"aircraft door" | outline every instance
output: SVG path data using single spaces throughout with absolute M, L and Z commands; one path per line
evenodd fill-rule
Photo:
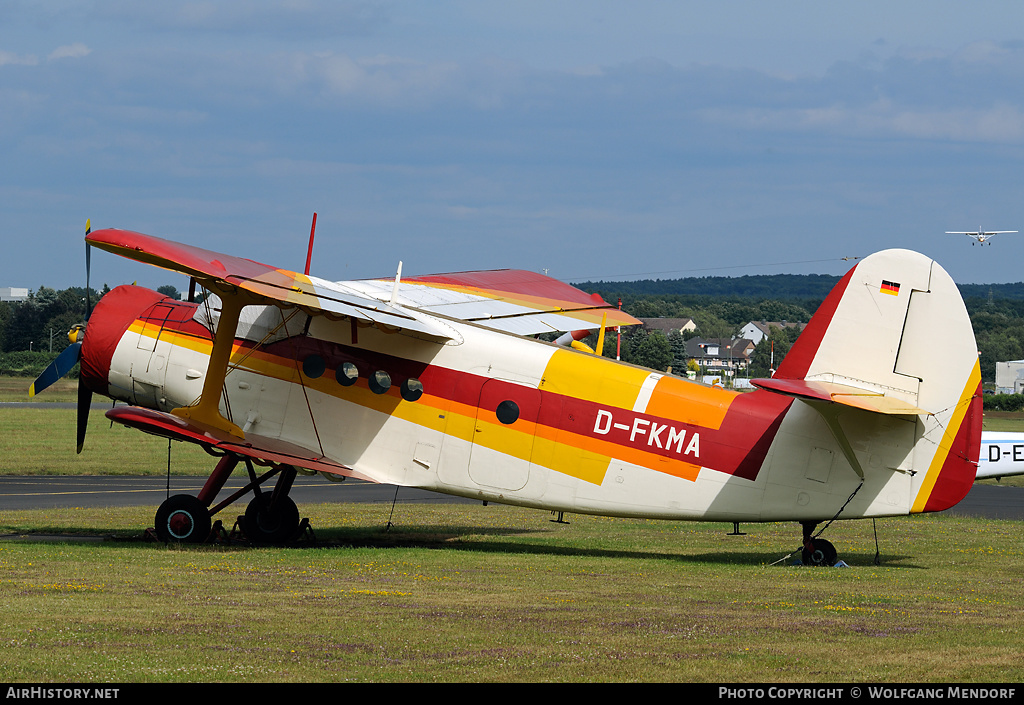
M 470 478 L 479 485 L 506 490 L 518 490 L 524 488 L 528 480 L 537 424 L 541 403 L 541 392 L 535 388 L 507 380 L 489 379 L 482 385 L 474 424 L 469 469 Z

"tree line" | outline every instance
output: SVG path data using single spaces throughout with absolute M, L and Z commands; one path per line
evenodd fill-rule
M 88 306 L 95 307 L 96 302 L 111 289 L 106 285 L 99 291 L 90 288 L 88 302 L 84 286 L 57 290 L 44 286 L 30 292 L 26 301 L 0 301 L 0 374 L 9 375 L 34 376 L 40 373 L 46 365 L 70 344 L 67 335 L 73 326 L 85 321 Z M 157 290 L 176 299 L 181 297 L 172 285 Z
M 643 282 L 607 282 L 576 284 L 585 291 L 600 294 L 612 304 L 621 299 L 623 310 L 639 318 L 692 318 L 698 328 L 696 334 L 704 338 L 732 338 L 749 321 L 807 322 L 825 297 L 827 278 L 823 275 L 777 275 L 761 277 L 737 277 L 735 290 L 727 289 L 729 278 L 719 277 L 680 281 L 679 291 L 673 291 L 667 282 L 656 282 L 665 292 L 655 294 L 642 292 L 653 285 Z M 35 374 L 68 345 L 67 331 L 85 319 L 86 293 L 82 286 L 58 290 L 42 286 L 21 302 L 0 302 L 0 374 Z M 995 362 L 1024 359 L 1024 285 L 962 285 L 966 303 L 979 349 L 983 383 L 994 384 Z M 632 327 L 624 329 L 620 343 L 614 334 L 606 335 L 604 355 L 615 357 L 618 342 L 622 360 L 654 369 L 667 370 L 668 366 L 681 375 L 689 363 L 684 349 L 687 336 Z M 773 329 L 770 337 L 755 348 L 750 369 L 751 376 L 768 376 L 773 343 L 776 368 L 797 337 L 796 329 Z M 713 282 L 716 294 L 692 292 L 693 281 Z M 101 291 L 89 290 L 92 307 L 109 288 L 105 284 Z M 163 286 L 158 291 L 177 299 L 181 296 L 173 286 Z M 941 345 L 944 332 L 937 328 L 935 345 Z M 596 336 L 591 336 L 590 345 L 596 345 Z
M 697 326 L 696 334 L 706 338 L 729 338 L 737 335 L 741 327 L 752 321 L 808 322 L 838 278 L 821 275 L 773 275 L 736 278 L 737 287 L 731 291 L 727 286 L 729 278 L 714 277 L 656 282 L 606 282 L 577 284 L 584 291 L 600 294 L 607 302 L 621 301 L 624 310 L 639 318 L 692 318 Z M 1015 284 L 959 285 L 976 337 L 983 383 L 994 385 L 996 361 L 1024 360 L 1024 283 Z M 685 369 L 685 355 L 679 355 L 686 342 L 660 332 L 635 329 L 626 334 L 622 357 L 627 362 L 662 370 L 671 365 L 674 372 Z M 750 369 L 751 377 L 763 377 L 769 374 L 771 350 L 774 343 L 774 364 L 776 368 L 797 337 L 795 329 L 773 329 L 770 336 L 755 348 Z M 710 283 L 719 294 L 693 293 L 698 283 Z M 945 332 L 940 325 L 934 332 L 936 345 L 942 345 Z M 661 293 L 642 293 L 658 289 Z M 746 294 L 751 291 L 759 292 L 752 296 Z

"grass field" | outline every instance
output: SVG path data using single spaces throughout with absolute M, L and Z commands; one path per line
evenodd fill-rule
M 731 526 L 569 516 L 570 525 L 552 523 L 545 512 L 494 505 L 397 505 L 354 504 L 302 506 L 322 546 L 284 549 L 229 546 L 180 547 L 144 542 L 141 532 L 152 523 L 152 508 L 0 512 L 0 618 L 0 667 L 8 682 L 333 682 L 346 681 L 1007 682 L 1024 679 L 1024 554 L 1019 523 L 927 515 L 877 521 L 882 564 L 874 566 L 875 540 L 870 521 L 837 522 L 826 533 L 850 568 L 815 569 L 790 565 L 800 532 L 795 524 L 744 525 L 747 536 L 727 536 Z M 109 423 L 94 409 L 83 456 L 74 455 L 74 409 L 2 408 L 0 472 L 8 474 L 165 473 L 168 442 Z M 206 475 L 214 460 L 193 446 L 174 443 L 174 472 Z M 993 430 L 1024 430 L 1020 419 L 997 419 L 1017 427 Z
M 34 378 L 26 377 L 15 377 L 0 375 L 0 402 L 24 402 L 28 401 L 47 402 L 76 402 L 78 382 L 75 380 L 64 378 L 56 382 L 37 396 L 31 399 L 27 395 Z
M 112 426 L 99 408 L 91 411 L 85 445 L 82 454 L 76 454 L 76 410 L 64 408 L 2 408 L 0 415 L 0 475 L 164 475 L 167 471 L 169 441 L 118 425 Z M 216 463 L 215 459 L 193 444 L 174 441 L 171 445 L 172 472 L 181 475 L 208 475 Z
M 821 569 L 772 564 L 796 543 L 796 525 L 750 525 L 748 536 L 726 536 L 729 527 L 573 516 L 569 525 L 551 523 L 543 512 L 491 505 L 402 505 L 389 532 L 383 530 L 390 508 L 371 505 L 323 505 L 304 508 L 328 547 L 302 549 L 184 548 L 141 542 L 136 536 L 150 520 L 149 510 L 0 513 L 0 528 L 8 533 L 33 529 L 109 534 L 117 538 L 101 542 L 0 541 L 1 665 L 7 681 L 56 682 L 313 681 L 546 681 L 859 682 L 1019 681 L 1024 675 L 1023 553 L 1016 523 L 935 516 L 878 521 L 883 563 L 875 567 L 871 522 L 839 522 L 830 533 L 850 567 Z

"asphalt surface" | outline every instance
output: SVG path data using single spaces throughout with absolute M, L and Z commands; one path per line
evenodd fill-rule
M 0 511 L 68 507 L 147 506 L 157 507 L 168 495 L 182 493 L 197 494 L 206 478 L 171 477 L 169 490 L 167 477 L 115 477 L 111 476 L 25 477 L 0 477 Z M 475 501 L 421 490 L 369 483 L 350 479 L 340 483 L 325 480 L 319 475 L 311 477 L 299 475 L 290 495 L 300 507 L 304 503 L 337 502 L 353 502 L 446 503 Z M 1024 520 L 1024 488 L 985 483 L 975 485 L 965 499 L 945 513 L 952 515 L 995 519 Z M 0 407 L 76 408 L 75 403 L 3 402 Z M 244 484 L 240 478 L 229 483 L 221 498 Z M 92 404 L 95 409 L 108 409 L 110 402 Z
M 151 506 L 155 509 L 168 495 L 183 493 L 195 495 L 201 488 L 206 478 L 194 477 L 158 477 L 76 476 L 0 476 L 0 511 L 54 508 L 134 506 Z M 319 476 L 299 475 L 290 494 L 298 505 L 327 502 L 426 503 L 472 503 L 476 501 L 421 490 L 376 484 L 349 479 L 343 482 L 330 482 Z M 1024 487 L 977 483 L 966 498 L 946 514 L 996 519 L 1024 520 Z M 220 498 L 244 485 L 243 477 L 231 478 Z M 249 499 L 242 497 L 238 505 L 241 511 Z
M 155 508 L 171 494 L 198 494 L 206 480 L 201 477 L 168 477 L 77 476 L 0 476 L 0 511 L 54 508 L 148 506 Z M 475 502 L 471 500 L 420 490 L 347 479 L 343 482 L 331 482 L 319 476 L 298 475 L 289 494 L 298 505 L 328 502 L 433 503 Z M 217 498 L 223 499 L 246 484 L 243 477 L 231 478 Z M 241 512 L 246 504 L 252 497 L 248 495 L 237 501 Z M 273 490 L 272 480 L 263 486 L 265 491 Z

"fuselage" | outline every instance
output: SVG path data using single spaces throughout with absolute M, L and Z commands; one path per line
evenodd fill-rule
M 314 450 L 363 478 L 504 503 L 603 515 L 723 521 L 826 520 L 842 509 L 845 516 L 888 516 L 941 507 L 927 501 L 932 487 L 915 469 L 915 445 L 922 432 L 919 419 L 883 417 L 854 409 L 844 412 L 843 425 L 850 438 L 871 440 L 853 446 L 864 472 L 863 485 L 822 416 L 805 402 L 764 390 L 736 393 L 554 345 L 446 318 L 454 334 L 448 342 L 277 307 L 251 306 L 238 328 L 220 411 L 254 439 L 276 439 Z M 212 345 L 211 316 L 201 305 L 170 300 L 138 287 L 117 287 L 95 309 L 83 353 L 93 389 L 127 403 L 166 412 L 195 403 L 202 391 Z

